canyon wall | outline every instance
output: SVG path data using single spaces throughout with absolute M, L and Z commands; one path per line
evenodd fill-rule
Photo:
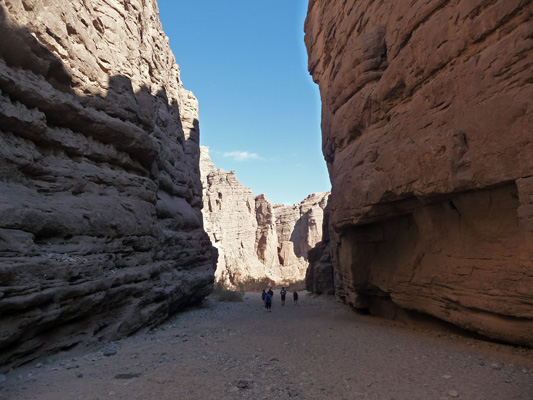
M 101 0 L 44 1 L 28 0 L 14 1 L 0 0 L 0 369 L 6 369 L 51 352 L 88 342 L 113 340 L 147 326 L 153 326 L 184 306 L 202 300 L 213 288 L 216 252 L 203 228 L 199 152 L 199 136 L 196 98 L 181 84 L 179 71 L 159 21 L 156 0 L 105 1 Z
M 323 213 L 329 193 L 313 193 L 300 203 L 288 206 L 280 204 L 274 205 L 262 194 L 254 197 L 252 190 L 242 185 L 235 176 L 235 171 L 229 172 L 216 168 L 209 157 L 208 148 L 201 146 L 200 166 L 202 177 L 204 206 L 203 210 L 204 226 L 214 246 L 218 249 L 219 255 L 216 273 L 216 280 L 228 286 L 236 286 L 251 279 L 260 280 L 266 278 L 281 284 L 304 279 L 308 264 L 307 253 L 322 237 L 321 229 Z
M 313 264 L 308 276 L 308 285 L 323 291 L 334 289 L 338 297 L 354 307 L 368 309 L 373 313 L 395 317 L 408 310 L 431 315 L 498 340 L 533 346 L 533 113 L 530 102 L 533 97 L 532 1 L 482 0 L 469 1 L 419 0 L 408 2 L 310 0 L 304 36 L 309 58 L 309 70 L 321 90 L 323 150 L 332 183 L 329 220 L 329 242 L 312 254 Z M 332 267 L 335 284 L 320 274 Z
M 308 253 L 316 244 L 322 240 L 322 224 L 324 216 L 324 210 L 326 206 L 329 193 L 323 192 L 319 192 L 310 195 L 301 202 L 293 205 L 274 205 L 274 211 L 276 218 L 276 230 L 278 238 L 278 245 L 279 261 L 284 270 L 284 273 L 289 276 L 297 276 L 299 280 L 304 278 L 308 267 Z

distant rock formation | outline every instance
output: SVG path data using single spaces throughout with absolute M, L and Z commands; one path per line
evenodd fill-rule
M 261 279 L 266 277 L 277 283 L 284 283 L 304 279 L 307 267 L 307 253 L 322 237 L 321 227 L 324 209 L 329 193 L 314 193 L 300 203 L 291 206 L 279 205 L 272 205 L 264 195 L 254 196 L 251 190 L 240 183 L 236 177 L 234 171 L 228 172 L 216 168 L 209 157 L 207 147 L 201 147 L 201 158 L 200 165 L 202 177 L 204 202 L 203 212 L 204 226 L 219 254 L 216 275 L 216 280 L 232 287 L 249 279 Z
M 322 101 L 323 152 L 328 164 L 332 188 L 330 199 L 330 244 L 320 243 L 326 254 L 311 252 L 314 267 L 308 274 L 308 284 L 323 291 L 333 290 L 321 272 L 334 268 L 336 295 L 356 308 L 366 308 L 375 313 L 393 316 L 403 309 L 426 313 L 495 339 L 533 346 L 533 111 L 530 104 L 533 98 L 531 1 L 481 0 L 466 2 L 431 1 L 391 2 L 310 0 L 304 38 L 309 54 L 309 70 L 320 89 Z
M 159 20 L 156 0 L 117 2 L 80 0 L 48 2 L 30 0 L 12 1 L 0 0 L 0 369 L 6 369 L 51 352 L 84 342 L 113 340 L 164 320 L 171 313 L 208 295 L 213 287 L 216 252 L 202 227 L 197 102 L 193 95 L 183 88 L 175 62 Z
M 288 206 L 280 205 L 274 205 L 274 211 L 276 218 L 276 230 L 278 238 L 279 260 L 285 275 L 290 276 L 296 276 L 300 279 L 304 279 L 308 265 L 308 253 L 316 244 L 322 240 L 322 223 L 329 193 L 319 192 L 310 195 L 300 203 Z

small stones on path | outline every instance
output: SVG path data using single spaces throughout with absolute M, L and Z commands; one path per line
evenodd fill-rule
M 235 387 L 239 388 L 240 389 L 251 389 L 253 385 L 253 381 L 251 380 L 247 380 L 241 379 L 239 380 L 238 380 L 233 383 Z
M 123 374 L 118 374 L 114 376 L 114 379 L 131 379 L 140 377 L 142 375 L 139 373 L 121 373 Z
M 106 356 L 111 356 L 116 354 L 117 352 L 118 351 L 114 348 L 105 348 L 102 352 L 103 355 Z
M 291 397 L 298 397 L 299 395 L 299 393 L 297 389 L 293 388 L 289 388 L 288 387 L 287 392 L 290 398 Z
M 301 308 L 298 312 L 299 320 L 287 330 L 264 335 L 265 326 L 276 313 L 266 318 L 254 308 L 218 306 L 177 315 L 165 329 L 154 330 L 119 341 L 99 344 L 92 352 L 78 358 L 67 356 L 63 359 L 52 359 L 23 368 L 20 372 L 31 369 L 35 376 L 25 374 L 16 379 L 16 371 L 0 377 L 0 400 L 8 393 L 13 398 L 34 399 L 44 387 L 57 400 L 82 399 L 82 389 L 91 399 L 116 398 L 167 398 L 231 400 L 244 399 L 308 399 L 312 400 L 335 399 L 341 400 L 430 398 L 439 400 L 488 399 L 496 392 L 501 399 L 530 398 L 514 396 L 532 387 L 529 382 L 533 372 L 529 362 L 508 357 L 509 351 L 499 354 L 487 351 L 481 342 L 477 352 L 462 354 L 460 344 L 437 340 L 431 335 L 421 336 L 408 330 L 389 333 L 385 322 L 363 319 L 336 308 L 323 316 L 317 299 L 317 307 Z M 403 383 L 384 370 L 383 365 L 395 365 L 395 371 L 408 379 Z M 411 346 L 413 336 L 421 339 L 419 344 Z M 280 315 L 280 324 L 289 321 L 286 315 Z M 358 322 L 356 332 L 352 329 L 354 320 Z M 263 304 L 258 294 L 255 303 Z M 334 336 L 345 326 L 347 331 Z M 281 313 L 290 311 L 293 307 L 286 307 Z M 205 318 L 200 319 L 198 313 L 205 313 Z M 338 365 L 345 365 L 346 369 L 339 370 Z M 323 340 L 315 341 L 318 334 Z

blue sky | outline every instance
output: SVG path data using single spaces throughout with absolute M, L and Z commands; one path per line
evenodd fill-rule
M 320 100 L 318 90 L 307 71 L 307 56 L 303 39 L 303 28 L 308 0 L 158 0 L 161 21 L 181 71 L 181 77 L 185 88 L 192 91 L 199 100 L 201 146 L 209 146 L 211 158 L 217 167 L 229 171 L 234 170 L 240 182 L 253 190 L 254 195 L 265 194 L 272 203 L 298 203 L 311 193 L 331 190 L 326 165 L 321 152 L 320 123 Z

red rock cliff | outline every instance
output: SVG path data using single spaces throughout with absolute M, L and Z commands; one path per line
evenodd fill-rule
M 332 183 L 330 224 L 334 230 L 335 251 L 332 257 L 337 295 L 355 307 L 367 307 L 375 313 L 394 315 L 404 309 L 426 313 L 494 338 L 533 346 L 533 109 L 532 1 L 482 0 L 467 1 L 419 0 L 408 2 L 310 0 L 305 28 L 310 72 L 319 86 L 322 100 L 323 149 Z

